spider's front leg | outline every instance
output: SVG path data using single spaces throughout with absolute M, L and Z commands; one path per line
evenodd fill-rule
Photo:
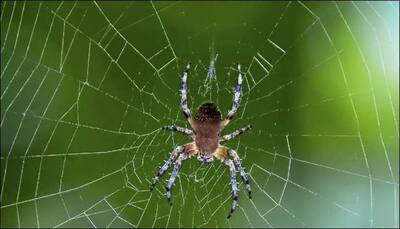
M 231 209 L 227 217 L 229 219 L 235 210 L 238 200 L 238 191 L 236 177 L 236 170 L 234 164 L 231 159 L 227 159 L 223 161 L 228 167 L 229 165 L 230 172 L 230 176 L 232 191 L 231 193 L 232 197 L 232 202 Z
M 228 148 L 227 149 L 228 153 L 233 159 L 233 163 L 234 163 L 236 167 L 239 171 L 243 181 L 245 184 L 246 189 L 248 193 L 249 199 L 253 198 L 252 197 L 252 191 L 249 183 L 249 179 L 241 164 L 240 158 L 239 157 L 236 151 L 232 149 Z
M 248 192 L 249 197 L 251 200 L 252 196 L 251 197 L 252 192 L 250 186 L 248 177 L 240 163 L 240 159 L 235 151 L 229 148 L 220 145 L 213 155 L 224 163 L 229 166 L 230 172 L 230 177 L 232 189 L 232 198 L 233 200 L 230 212 L 228 216 L 228 218 L 230 218 L 236 207 L 238 200 L 238 191 L 236 177 L 236 169 L 239 170 L 241 176 Z M 228 158 L 231 157 L 232 159 Z
M 172 198 L 171 191 L 172 187 L 179 172 L 182 162 L 183 161 L 189 158 L 189 154 L 185 152 L 181 154 L 176 161 L 175 166 L 173 170 L 170 178 L 167 184 L 166 189 L 166 194 L 169 204 L 172 206 L 171 196 Z
M 162 175 L 166 172 L 170 165 L 174 163 L 179 153 L 183 152 L 185 148 L 185 146 L 178 146 L 172 151 L 169 158 L 165 163 L 159 170 L 152 180 L 150 188 L 151 192 L 157 183 Z
M 229 111 L 223 123 L 224 126 L 228 125 L 231 119 L 232 120 L 236 113 L 240 105 L 240 101 L 242 92 L 242 82 L 243 80 L 241 72 L 241 67 L 239 63 L 237 67 L 238 71 L 238 82 L 235 88 L 233 102 L 231 110 Z
M 182 79 L 181 92 L 181 104 L 183 111 L 183 113 L 185 117 L 191 126 L 193 127 L 194 122 L 192 118 L 190 109 L 188 108 L 187 99 L 187 79 L 190 68 L 190 64 L 191 63 L 187 64 L 186 69 L 183 73 Z

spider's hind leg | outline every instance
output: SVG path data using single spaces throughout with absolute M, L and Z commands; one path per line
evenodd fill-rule
M 231 109 L 228 113 L 224 121 L 224 126 L 228 125 L 228 123 L 232 120 L 236 113 L 240 105 L 240 103 L 242 92 L 242 84 L 243 78 L 241 72 L 241 66 L 239 63 L 237 67 L 238 71 L 238 82 L 235 88 L 234 93 L 234 97 Z
M 181 106 L 185 117 L 191 126 L 193 127 L 193 122 L 194 124 L 193 118 L 192 118 L 190 109 L 188 108 L 187 99 L 187 78 L 189 73 L 190 67 L 190 63 L 188 63 L 184 72 L 183 72 L 181 88 Z

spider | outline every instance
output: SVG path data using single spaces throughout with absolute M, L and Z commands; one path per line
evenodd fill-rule
M 166 196 L 170 205 L 172 205 L 171 196 L 171 190 L 178 174 L 183 161 L 196 155 L 198 160 L 204 163 L 211 163 L 216 158 L 229 167 L 232 192 L 232 203 L 230 211 L 227 218 L 230 218 L 236 207 L 238 199 L 238 190 L 236 178 L 236 171 L 238 170 L 247 190 L 248 195 L 251 200 L 252 192 L 249 182 L 249 178 L 241 164 L 240 159 L 236 151 L 227 147 L 221 145 L 220 143 L 228 141 L 240 135 L 253 127 L 248 125 L 229 134 L 221 136 L 221 132 L 233 118 L 239 107 L 242 90 L 242 83 L 243 79 L 240 70 L 240 64 L 237 65 L 238 73 L 238 83 L 235 88 L 234 93 L 234 97 L 232 106 L 225 119 L 222 120 L 221 114 L 215 103 L 211 102 L 204 102 L 198 109 L 193 118 L 187 103 L 187 79 L 190 67 L 190 62 L 183 73 L 181 89 L 181 104 L 185 118 L 189 123 L 192 129 L 175 126 L 165 126 L 161 129 L 172 131 L 180 132 L 192 138 L 193 142 L 181 146 L 177 146 L 170 154 L 169 158 L 154 177 L 151 183 L 150 190 L 152 190 L 166 170 L 174 163 L 175 165 L 166 187 Z

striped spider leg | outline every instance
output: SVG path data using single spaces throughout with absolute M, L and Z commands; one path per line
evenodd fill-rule
M 252 128 L 252 125 L 247 125 L 247 126 L 237 130 L 229 134 L 225 135 L 221 137 L 220 142 L 225 142 L 231 140 L 235 138 L 243 133 L 244 133 Z
M 152 180 L 150 188 L 151 192 L 152 191 L 155 185 L 156 185 L 160 178 L 167 170 L 170 166 L 171 164 L 175 163 L 176 160 L 178 156 L 178 154 L 183 152 L 185 148 L 185 146 L 178 146 L 170 153 L 170 157 L 169 158 L 159 170 Z
M 184 72 L 183 71 L 181 90 L 181 106 L 185 117 L 191 126 L 192 128 L 194 124 L 194 121 L 192 117 L 190 109 L 188 108 L 187 99 L 187 79 L 190 68 L 190 63 L 188 63 Z
M 179 173 L 179 171 L 183 161 L 189 158 L 193 155 L 197 153 L 197 151 L 196 147 L 194 143 L 189 143 L 182 146 L 180 146 L 176 147 L 174 151 L 171 153 L 169 158 L 159 170 L 158 172 L 152 180 L 151 186 L 150 189 L 152 191 L 154 187 L 162 176 L 173 163 L 175 165 L 171 174 L 171 176 L 169 180 L 168 181 L 166 188 L 166 193 L 167 199 L 170 205 L 172 205 L 171 196 L 171 190 L 177 177 Z
M 182 162 L 190 157 L 189 154 L 184 152 L 178 158 L 176 162 L 170 178 L 168 181 L 166 188 L 166 196 L 168 201 L 170 205 L 172 205 L 172 201 L 171 200 L 172 196 L 171 194 L 171 190 L 174 184 L 176 178 L 179 172 Z
M 175 132 L 179 132 L 184 134 L 192 138 L 196 137 L 195 136 L 193 131 L 187 128 L 171 125 L 166 125 L 168 126 L 163 126 L 162 128 L 163 130 L 167 130 Z
M 220 145 L 214 153 L 214 156 L 219 159 L 226 165 L 229 167 L 230 173 L 231 186 L 232 190 L 231 192 L 232 196 L 232 203 L 230 211 L 227 217 L 228 218 L 230 218 L 233 212 L 235 211 L 238 200 L 238 190 L 236 176 L 236 171 L 239 171 L 240 175 L 241 176 L 244 183 L 250 199 L 252 198 L 252 191 L 250 187 L 249 180 L 248 176 L 244 170 L 244 169 L 241 164 L 240 159 L 238 155 L 235 150 Z
M 244 169 L 241 164 L 241 160 L 238 155 L 236 151 L 232 149 L 228 148 L 226 148 L 228 152 L 228 155 L 233 158 L 233 162 L 235 165 L 240 174 L 241 177 L 245 185 L 245 187 L 247 191 L 249 199 L 253 198 L 252 197 L 252 191 L 249 183 L 249 179 L 248 176 L 244 170 Z
M 223 122 L 224 127 L 228 125 L 228 123 L 232 120 L 236 113 L 240 105 L 241 96 L 242 92 L 242 86 L 243 78 L 241 72 L 241 66 L 239 63 L 237 67 L 238 71 L 238 82 L 235 88 L 234 95 L 234 97 L 231 109 L 228 113 L 224 121 Z

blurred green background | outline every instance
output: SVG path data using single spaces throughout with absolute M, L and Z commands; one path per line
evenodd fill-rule
M 239 2 L 155 1 L 71 2 L 1 1 L 1 227 L 399 227 L 399 213 L 399 2 Z M 188 80 L 189 102 L 192 112 L 205 100 L 215 100 L 225 115 L 230 107 L 237 76 L 235 63 L 240 62 L 245 76 L 242 103 L 237 115 L 223 133 L 229 133 L 248 124 L 253 124 L 253 130 L 226 144 L 238 151 L 246 170 L 250 174 L 254 197 L 250 202 L 238 177 L 240 191 L 239 206 L 230 220 L 226 219 L 231 204 L 228 168 L 217 161 L 207 167 L 194 159 L 185 162 L 173 190 L 173 206 L 169 207 L 163 192 L 169 171 L 161 180 L 155 191 L 149 192 L 149 182 L 175 146 L 187 143 L 190 139 L 177 133 L 163 132 L 158 127 L 169 124 L 188 127 L 181 112 L 179 91 L 181 73 L 188 61 L 192 62 L 192 70 Z M 207 78 L 209 63 L 217 55 L 216 78 Z

